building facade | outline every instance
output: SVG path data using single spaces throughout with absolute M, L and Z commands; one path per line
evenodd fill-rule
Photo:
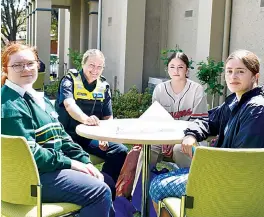
M 49 43 L 50 13 L 50 8 L 59 8 L 59 28 L 58 53 L 60 61 L 60 72 L 65 66 L 72 67 L 68 55 L 68 48 L 83 52 L 88 49 L 100 47 L 106 58 L 106 66 L 104 74 L 111 86 L 122 91 L 126 91 L 135 84 L 140 89 L 147 86 L 149 77 L 166 77 L 166 71 L 160 56 L 161 49 L 172 49 L 178 46 L 195 62 L 199 62 L 209 57 L 218 61 L 225 60 L 229 53 L 237 49 L 247 49 L 256 53 L 261 58 L 261 74 L 264 73 L 264 0 L 191 0 L 185 1 L 179 0 L 100 0 L 58 0 L 32 0 L 28 3 L 27 42 L 37 46 L 41 58 L 48 64 L 50 49 Z M 190 72 L 190 78 L 197 81 L 196 68 Z M 260 83 L 264 84 L 264 75 L 260 75 Z M 98 17 L 100 25 L 98 30 Z M 223 101 L 223 97 L 217 100 Z

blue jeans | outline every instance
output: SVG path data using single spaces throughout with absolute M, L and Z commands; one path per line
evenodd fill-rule
M 82 146 L 82 147 L 86 152 L 90 154 L 95 155 L 105 160 L 105 162 L 101 171 L 109 175 L 114 181 L 116 183 L 124 162 L 126 158 L 128 150 L 127 147 L 122 144 L 118 144 L 110 142 L 109 143 L 109 147 L 106 151 L 102 151 L 99 147 L 99 141 L 97 140 L 93 140 L 89 139 L 79 136 L 75 136 L 71 135 L 73 140 L 77 143 Z
M 42 186 L 42 201 L 51 203 L 64 202 L 73 203 L 82 206 L 79 216 L 82 217 L 96 216 L 105 217 L 115 217 L 115 211 L 113 207 L 111 191 L 108 185 L 112 185 L 108 183 L 107 184 L 87 174 L 77 171 L 69 169 L 65 169 L 63 170 L 59 170 L 52 172 L 40 174 L 40 179 Z M 111 181 L 110 177 L 105 176 L 105 182 Z

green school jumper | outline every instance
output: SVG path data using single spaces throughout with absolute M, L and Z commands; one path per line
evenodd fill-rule
M 35 102 L 30 94 L 26 92 L 23 97 L 19 93 L 5 85 L 1 89 L 1 130 L 1 134 L 8 135 L 21 136 L 25 137 L 34 156 L 38 169 L 40 173 L 49 172 L 62 169 L 71 169 L 71 159 L 77 160 L 86 164 L 91 162 L 89 156 L 78 144 L 74 143 L 69 135 L 65 131 L 63 127 L 56 117 L 58 116 L 49 100 L 45 98 L 45 111 L 37 104 Z

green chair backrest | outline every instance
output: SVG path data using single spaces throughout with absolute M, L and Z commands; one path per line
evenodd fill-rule
M 250 216 L 263 217 L 264 215 L 264 149 L 226 149 L 203 147 L 198 147 L 196 150 L 191 167 L 186 190 L 186 195 L 194 197 L 193 205 L 193 209 L 186 209 L 186 216 L 189 217 L 199 216 L 226 217 L 252 217 Z
M 1 135 L 1 155 L 2 163 L 1 174 L 1 200 L 7 202 L 17 204 L 32 205 L 36 205 L 37 201 L 36 197 L 31 197 L 31 185 L 36 185 L 40 184 L 39 173 L 34 159 L 29 147 L 28 143 L 24 137 L 13 136 Z
M 44 90 L 44 86 L 45 74 L 47 73 L 43 72 L 38 72 L 38 77 L 34 84 L 33 83 L 33 88 L 36 90 Z

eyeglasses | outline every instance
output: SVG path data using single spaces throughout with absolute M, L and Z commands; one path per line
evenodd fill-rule
M 13 65 L 9 66 L 6 67 L 12 67 L 13 69 L 16 73 L 20 73 L 20 72 L 24 71 L 24 70 L 26 66 L 29 70 L 33 70 L 37 68 L 36 67 L 38 63 L 38 61 L 37 60 L 33 60 L 35 61 L 31 61 L 26 63 L 14 63 Z
M 104 69 L 104 66 L 97 66 L 93 64 L 89 64 L 88 67 L 91 71 L 92 70 L 96 69 L 100 71 Z

